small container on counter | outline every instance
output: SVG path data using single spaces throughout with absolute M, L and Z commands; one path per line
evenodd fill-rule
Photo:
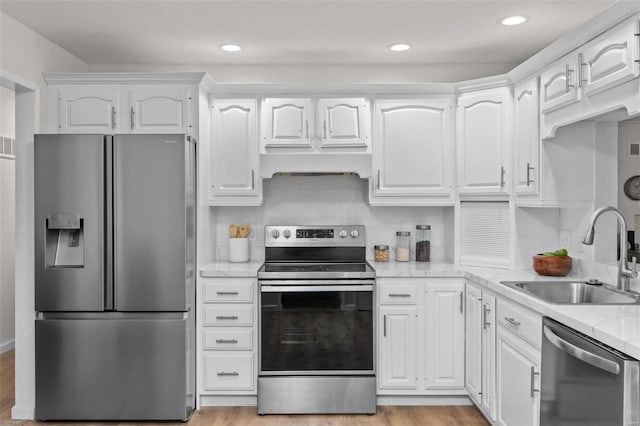
M 431 227 L 430 225 L 416 225 L 416 237 L 415 258 L 416 262 L 430 262 L 430 249 Z
M 388 262 L 389 260 L 389 246 L 387 245 L 375 245 L 374 248 L 374 258 L 376 262 Z
M 411 233 L 408 231 L 397 231 L 396 234 L 396 251 L 395 258 L 396 262 L 406 262 L 410 261 L 410 257 Z

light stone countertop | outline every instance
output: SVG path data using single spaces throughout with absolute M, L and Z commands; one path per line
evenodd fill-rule
M 377 278 L 404 277 L 465 277 L 470 281 L 498 295 L 525 306 L 544 316 L 548 316 L 576 330 L 635 358 L 640 359 L 640 305 L 594 305 L 558 305 L 550 304 L 501 284 L 500 281 L 565 280 L 571 279 L 582 280 L 586 278 L 574 277 L 542 277 L 531 271 L 519 271 L 465 266 L 457 268 L 451 263 L 428 262 L 424 263 L 408 262 L 377 262 L 368 260 L 375 270 Z M 263 260 L 244 263 L 213 262 L 200 269 L 201 277 L 256 277 Z

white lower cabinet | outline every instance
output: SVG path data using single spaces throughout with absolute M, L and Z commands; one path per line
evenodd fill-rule
M 470 397 L 490 420 L 495 421 L 497 409 L 496 384 L 496 327 L 495 316 L 496 298 L 487 291 L 483 291 L 477 286 L 467 283 L 465 302 L 466 307 L 465 326 L 465 385 Z
M 201 330 L 202 365 L 200 369 L 201 395 L 255 395 L 257 387 L 257 340 L 256 301 L 257 283 L 255 278 L 213 278 L 203 280 L 202 289 L 203 300 L 201 321 L 202 325 Z
M 464 324 L 463 303 L 464 283 L 462 279 L 454 278 L 379 278 L 378 286 L 378 395 L 447 395 L 464 393 Z
M 539 426 L 540 388 L 540 348 L 541 316 L 527 309 L 499 299 L 498 303 L 497 360 L 497 395 L 498 409 L 497 424 L 505 426 Z

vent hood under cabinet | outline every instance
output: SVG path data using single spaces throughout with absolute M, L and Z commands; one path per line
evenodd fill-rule
M 368 179 L 372 177 L 372 158 L 370 153 L 327 153 L 307 152 L 305 153 L 269 153 L 260 155 L 260 178 L 265 179 L 270 178 L 277 174 L 300 175 L 324 175 L 347 174 L 356 174 L 362 179 Z

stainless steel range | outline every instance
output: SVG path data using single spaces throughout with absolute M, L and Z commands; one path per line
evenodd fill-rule
M 265 226 L 265 263 L 258 272 L 260 291 L 260 317 L 258 397 L 258 414 L 289 413 L 375 413 L 376 405 L 374 305 L 375 271 L 365 260 L 365 226 Z

